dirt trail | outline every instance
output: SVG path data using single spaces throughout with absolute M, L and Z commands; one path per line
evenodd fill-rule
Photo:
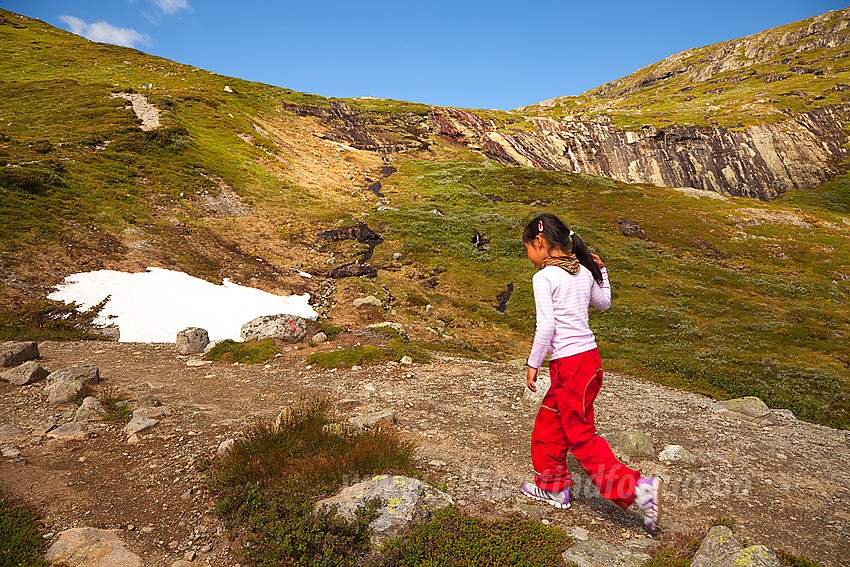
M 338 401 L 343 417 L 387 409 L 397 410 L 398 427 L 416 442 L 420 461 L 464 507 L 490 517 L 514 511 L 540 518 L 579 534 L 641 549 L 652 545 L 654 540 L 644 533 L 636 511 L 625 512 L 599 497 L 583 475 L 576 475 L 572 509 L 558 510 L 517 497 L 517 488 L 531 476 L 529 445 L 534 410 L 522 402 L 523 368 L 443 357 L 427 365 L 383 365 L 332 371 L 305 367 L 302 351 L 292 351 L 266 365 L 203 364 L 198 357 L 178 357 L 172 345 L 112 343 L 47 343 L 40 344 L 44 366 L 50 370 L 81 362 L 97 363 L 108 388 L 136 397 L 151 393 L 172 411 L 157 426 L 140 434 L 141 442 L 129 445 L 120 425 L 92 423 L 92 439 L 61 442 L 30 433 L 47 421 L 68 422 L 70 405 L 48 407 L 40 385 L 19 387 L 0 382 L 0 426 L 14 426 L 24 433 L 0 440 L 0 444 L 17 447 L 22 456 L 0 458 L 0 492 L 30 505 L 42 514 L 47 531 L 83 526 L 116 529 L 149 566 L 169 566 L 191 549 L 212 565 L 238 565 L 235 548 L 212 511 L 213 501 L 193 463 L 256 420 L 275 417 L 280 408 L 306 395 L 323 395 Z M 715 517 L 735 518 L 738 538 L 803 555 L 835 567 L 845 564 L 850 552 L 850 433 L 801 422 L 781 411 L 777 426 L 763 427 L 713 414 L 711 399 L 608 373 L 596 406 L 600 434 L 637 428 L 652 436 L 656 455 L 668 444 L 682 445 L 698 457 L 695 464 L 664 464 L 654 458 L 630 463 L 645 474 L 662 474 L 668 479 L 661 525 L 664 534 L 704 529 Z

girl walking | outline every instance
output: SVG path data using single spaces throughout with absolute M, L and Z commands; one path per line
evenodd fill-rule
M 646 530 L 654 530 L 658 520 L 660 499 L 660 479 L 640 477 L 640 473 L 619 462 L 606 441 L 595 432 L 593 403 L 602 383 L 601 362 L 594 336 L 589 327 L 588 309 L 590 304 L 605 311 L 611 304 L 611 293 L 605 266 L 599 256 L 590 253 L 580 238 L 553 214 L 541 214 L 529 223 L 522 234 L 528 257 L 539 271 L 532 278 L 536 310 L 536 331 L 527 369 L 527 387 L 535 392 L 538 371 L 548 351 L 551 386 L 545 395 L 533 428 L 531 453 L 535 473 L 534 482 L 523 484 L 522 491 L 525 495 L 560 508 L 569 508 L 569 488 L 573 483 L 566 467 L 567 451 L 571 452 L 603 496 L 626 510 L 634 501 L 643 517 Z

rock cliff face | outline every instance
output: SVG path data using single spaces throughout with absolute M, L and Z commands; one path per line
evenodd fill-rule
M 727 194 L 769 200 L 790 189 L 806 189 L 816 187 L 842 170 L 850 152 L 845 145 L 849 131 L 844 125 L 850 118 L 850 105 L 840 105 L 797 115 L 789 115 L 787 120 L 738 129 L 694 127 L 673 125 L 663 130 L 645 126 L 639 133 L 614 127 L 609 120 L 556 120 L 544 118 L 531 118 L 537 130 L 499 130 L 469 111 L 434 107 L 431 117 L 435 130 L 454 143 L 466 145 L 505 165 L 517 165 L 605 176 L 632 183 L 646 183 L 671 187 L 692 187 Z

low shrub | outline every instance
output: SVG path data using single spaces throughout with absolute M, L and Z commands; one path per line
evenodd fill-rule
M 561 529 L 547 526 L 536 520 L 525 520 L 515 517 L 502 521 L 490 522 L 463 514 L 454 505 L 437 511 L 432 522 L 416 526 L 405 539 L 389 541 L 382 550 L 386 557 L 383 567 L 425 567 L 444 565 L 476 567 L 482 565 L 506 565 L 522 567 L 563 565 L 562 555 L 574 541 Z
M 0 340 L 108 340 L 103 336 L 92 332 L 100 326 L 95 320 L 111 297 L 107 296 L 104 300 L 87 310 L 79 310 L 79 306 L 75 303 L 68 304 L 50 300 L 42 300 L 32 301 L 15 310 L 0 314 Z
M 279 352 L 275 344 L 274 340 L 269 338 L 258 341 L 255 340 L 243 342 L 238 342 L 228 339 L 217 343 L 206 355 L 206 360 L 221 361 L 235 363 L 257 364 L 266 362 L 274 358 Z
M 428 352 L 418 343 L 411 342 L 392 329 L 382 329 L 378 331 L 392 337 L 388 344 L 384 347 L 368 345 L 344 349 L 339 349 L 328 352 L 316 352 L 309 355 L 305 361 L 309 364 L 314 364 L 323 368 L 351 367 L 378 361 L 394 361 L 399 362 L 404 356 L 410 356 L 414 362 L 429 363 L 431 358 Z
M 49 564 L 43 559 L 47 548 L 47 543 L 39 532 L 39 525 L 37 516 L 27 509 L 12 504 L 3 498 L 0 498 L 0 567 L 45 567 Z

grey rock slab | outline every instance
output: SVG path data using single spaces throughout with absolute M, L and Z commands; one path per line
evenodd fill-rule
M 7 457 L 14 458 L 20 457 L 21 453 L 18 449 L 12 446 L 4 446 L 0 448 L 0 453 L 3 457 Z
M 49 372 L 45 369 L 35 360 L 30 360 L 23 363 L 12 369 L 0 373 L 0 379 L 19 386 L 30 384 L 42 380 L 48 376 Z
M 781 567 L 781 564 L 775 554 L 763 545 L 756 545 L 745 548 L 735 539 L 730 529 L 724 526 L 714 526 L 704 539 L 691 564 L 692 567 Z
M 631 431 L 616 432 L 608 434 L 604 436 L 614 450 L 618 455 L 632 457 L 653 457 L 655 453 L 651 438 L 646 433 L 636 430 L 629 430 Z
M 85 423 L 77 422 L 73 422 L 71 423 L 64 424 L 48 432 L 47 437 L 63 441 L 80 440 L 86 439 L 89 435 L 88 427 Z
M 658 460 L 665 462 L 683 462 L 688 464 L 692 464 L 696 462 L 696 457 L 686 449 L 679 445 L 667 445 L 663 451 L 658 456 Z
M 273 338 L 292 343 L 298 342 L 304 339 L 307 333 L 307 320 L 297 316 L 285 314 L 260 316 L 241 326 L 240 334 L 243 340 L 260 340 L 268 338 Z
M 328 340 L 328 336 L 323 332 L 319 332 L 315 334 L 314 334 L 311 340 L 315 343 L 318 344 L 325 342 Z
M 566 563 L 574 563 L 580 567 L 641 567 L 651 558 L 647 554 L 621 548 L 601 540 L 588 539 L 578 542 L 565 552 L 562 556 Z
M 204 352 L 204 350 L 209 343 L 209 339 L 208 332 L 204 329 L 196 327 L 189 327 L 178 332 L 176 336 L 176 347 L 179 354 L 184 355 L 199 354 Z
M 740 420 L 753 422 L 757 425 L 775 425 L 779 423 L 778 418 L 760 398 L 751 396 L 717 402 L 712 408 L 715 413 L 725 414 Z
M 141 416 L 135 417 L 135 416 L 126 424 L 122 430 L 126 435 L 132 435 L 140 432 L 155 426 L 160 422 L 154 419 L 149 419 Z
M 93 364 L 83 363 L 60 369 L 53 372 L 47 376 L 48 383 L 54 383 L 60 381 L 79 381 L 84 385 L 92 385 L 100 382 L 100 372 L 98 367 Z
M 60 563 L 69 567 L 142 567 L 143 563 L 141 558 L 128 549 L 122 539 L 111 531 L 87 527 L 69 529 L 59 533 L 59 539 L 51 545 L 46 553 L 45 558 L 54 563 Z
M 452 498 L 447 494 L 417 479 L 401 476 L 378 475 L 370 480 L 344 488 L 338 495 L 317 502 L 315 506 L 336 506 L 338 512 L 343 518 L 354 519 L 357 508 L 365 505 L 366 501 L 377 497 L 383 502 L 378 510 L 379 516 L 369 525 L 373 532 L 371 539 L 373 546 L 378 546 L 390 539 L 399 537 L 408 532 L 416 524 L 429 521 L 436 510 L 453 504 Z
M 33 435 L 40 436 L 44 435 L 56 427 L 56 421 L 49 421 L 41 424 L 35 427 L 32 432 Z
M 0 367 L 11 367 L 19 365 L 25 362 L 39 358 L 40 356 L 38 345 L 36 342 L 17 342 L 9 341 L 0 343 Z

